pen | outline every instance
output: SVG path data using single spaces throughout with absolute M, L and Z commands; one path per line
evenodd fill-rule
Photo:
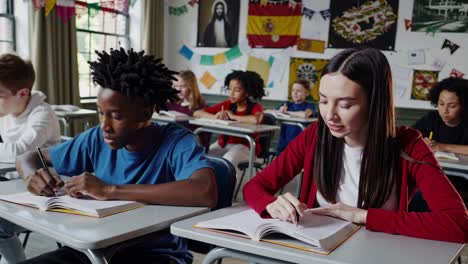
M 296 211 L 296 227 L 299 225 L 299 221 L 300 217 L 299 213 Z
M 41 151 L 39 147 L 37 147 L 37 151 L 42 164 L 43 169 L 51 176 L 52 176 L 49 170 Z M 55 191 L 54 189 L 54 195 L 57 196 L 56 192 Z
M 434 131 L 430 131 L 429 138 L 429 140 L 432 140 L 433 132 Z

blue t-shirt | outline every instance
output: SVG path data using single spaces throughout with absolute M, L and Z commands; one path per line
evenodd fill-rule
M 123 148 L 115 150 L 111 149 L 104 141 L 101 129 L 97 126 L 64 143 L 50 148 L 50 155 L 53 166 L 60 175 L 76 176 L 86 171 L 92 172 L 101 180 L 109 184 L 157 184 L 187 179 L 196 171 L 203 168 L 213 168 L 204 156 L 204 149 L 197 144 L 195 135 L 185 128 L 172 123 L 164 126 L 153 124 L 154 136 L 152 141 L 147 143 L 146 149 L 135 152 L 130 152 Z M 191 263 L 192 255 L 188 250 L 185 241 L 168 233 L 156 241 L 149 241 L 127 250 L 138 250 L 147 254 L 151 252 L 168 255 L 179 263 Z
M 280 153 L 284 150 L 291 140 L 293 139 L 303 131 L 299 128 L 299 127 L 291 125 L 286 125 L 282 124 L 281 127 L 279 140 L 277 148 L 277 152 Z M 287 102 L 288 111 L 305 111 L 309 109 L 313 111 L 313 115 L 316 115 L 315 106 L 313 103 L 306 102 L 298 103 L 291 102 Z M 281 104 L 277 109 L 278 109 L 285 104 Z

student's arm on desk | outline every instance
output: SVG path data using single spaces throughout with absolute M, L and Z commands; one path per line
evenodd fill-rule
M 106 200 L 128 200 L 142 202 L 152 204 L 186 206 L 193 206 L 214 207 L 217 201 L 216 196 L 216 185 L 214 171 L 209 168 L 203 168 L 194 172 L 189 179 L 154 185 L 144 184 L 114 185 L 109 185 L 102 183 L 97 183 L 96 180 L 99 181 L 94 175 L 88 175 L 81 178 L 73 177 L 66 185 L 72 194 L 78 192 L 83 193 L 97 199 Z M 70 182 L 76 178 L 76 182 Z
M 447 144 L 441 143 L 434 141 L 428 141 L 428 144 L 429 146 L 434 152 L 439 151 L 447 152 L 464 155 L 468 155 L 468 145 L 451 144 Z
M 238 121 L 244 123 L 256 124 L 260 124 L 262 122 L 263 118 L 263 114 L 262 112 L 258 112 L 254 114 L 244 116 L 238 115 L 234 115 L 231 111 L 227 111 L 229 116 L 229 119 Z
M 39 157 L 38 153 L 35 151 L 30 151 L 18 156 L 16 159 L 16 164 L 17 170 L 19 174 L 27 183 L 27 187 L 28 191 L 32 193 L 37 195 L 50 196 L 54 195 L 56 190 L 62 187 L 64 183 L 60 177 L 56 175 L 50 175 L 46 170 L 42 168 L 42 164 Z M 41 149 L 42 154 L 46 163 L 49 165 L 51 164 L 50 154 L 48 149 Z

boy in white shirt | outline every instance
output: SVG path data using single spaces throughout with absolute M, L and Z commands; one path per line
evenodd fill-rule
M 0 162 L 14 162 L 17 155 L 36 148 L 36 147 L 49 146 L 60 142 L 60 129 L 58 119 L 50 105 L 44 101 L 46 96 L 41 92 L 31 90 L 35 80 L 35 74 L 33 66 L 30 61 L 25 61 L 16 55 L 10 54 L 5 54 L 0 56 L 0 134 L 2 141 L 0 144 Z

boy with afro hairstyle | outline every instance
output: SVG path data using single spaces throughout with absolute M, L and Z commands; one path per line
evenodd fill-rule
M 100 86 L 97 97 L 97 103 L 100 125 L 89 130 L 71 140 L 43 151 L 46 161 L 54 167 L 59 174 L 73 176 L 66 184 L 59 178 L 49 174 L 41 168 L 36 152 L 27 153 L 17 159 L 18 171 L 26 179 L 29 192 L 40 195 L 53 195 L 54 190 L 63 186 L 67 194 L 73 197 L 90 196 L 99 200 L 131 200 L 151 204 L 214 207 L 217 200 L 215 177 L 214 170 L 204 156 L 204 149 L 197 144 L 195 135 L 186 129 L 174 124 L 163 126 L 151 122 L 153 109 L 162 109 L 167 101 L 177 100 L 177 91 L 171 87 L 174 72 L 167 69 L 160 60 L 140 52 L 111 49 L 111 53 L 97 52 L 98 60 L 90 63 L 94 83 Z M 117 251 L 110 263 L 131 263 L 138 259 L 138 263 L 192 263 L 192 256 L 188 250 L 184 240 L 167 233 L 156 240 L 151 240 Z M 89 259 L 81 252 L 67 247 L 63 247 L 30 260 L 24 263 L 90 263 Z

